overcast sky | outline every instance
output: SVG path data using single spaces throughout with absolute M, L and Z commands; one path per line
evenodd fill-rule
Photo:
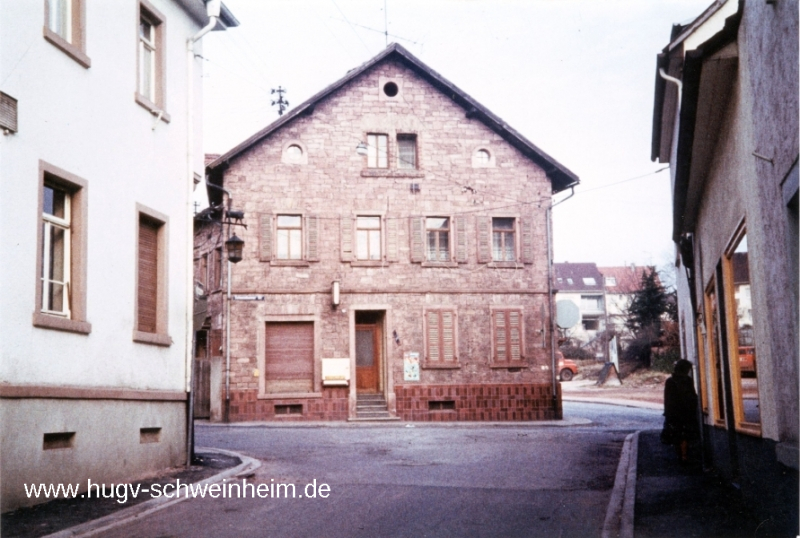
M 656 54 L 668 43 L 672 23 L 686 23 L 702 12 L 712 0 L 338 0 L 224 0 L 242 25 L 225 32 L 215 32 L 204 38 L 204 132 L 206 153 L 223 153 L 278 118 L 269 90 L 283 86 L 291 106 L 297 105 L 380 52 L 385 46 L 384 27 L 388 21 L 389 42 L 398 42 L 580 177 L 575 196 L 554 209 L 554 252 L 556 261 L 595 262 L 599 265 L 652 264 L 663 266 L 672 258 L 669 171 L 649 159 Z

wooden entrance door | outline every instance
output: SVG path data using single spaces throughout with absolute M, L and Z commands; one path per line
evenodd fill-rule
M 362 325 L 356 325 L 356 387 L 358 391 L 367 392 L 378 392 L 379 388 L 379 368 L 381 353 L 381 335 L 380 326 L 376 324 Z

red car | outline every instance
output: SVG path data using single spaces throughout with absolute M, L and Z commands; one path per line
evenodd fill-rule
M 578 369 L 577 365 L 573 360 L 564 358 L 561 352 L 557 352 L 557 360 L 558 358 L 557 369 L 561 381 L 567 382 L 572 380 L 574 376 L 578 373 Z

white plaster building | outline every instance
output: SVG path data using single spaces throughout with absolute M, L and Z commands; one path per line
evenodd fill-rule
M 201 142 L 201 64 L 189 50 L 188 41 L 200 32 L 239 24 L 217 1 L 208 14 L 202 0 L 122 0 L 113 2 L 81 0 L 0 0 L 0 185 L 0 246 L 5 262 L 0 270 L 0 335 L 0 410 L 2 511 L 43 501 L 25 497 L 24 483 L 75 483 L 124 481 L 187 461 L 187 394 L 191 340 L 192 246 L 191 196 L 194 177 L 203 173 Z M 221 16 L 208 19 L 215 6 Z

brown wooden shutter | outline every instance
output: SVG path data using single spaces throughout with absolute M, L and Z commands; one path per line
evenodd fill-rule
M 424 217 L 417 217 L 415 216 L 410 218 L 410 240 L 411 262 L 418 263 L 425 261 L 425 235 Z
M 456 217 L 454 220 L 454 225 L 453 227 L 455 235 L 455 261 L 458 263 L 468 263 L 467 225 L 467 217 Z
M 222 348 L 222 341 L 223 331 L 220 329 L 213 329 L 209 331 L 209 355 L 212 357 L 218 357 L 223 355 Z
M 492 221 L 491 217 L 481 216 L 477 217 L 478 249 L 478 263 L 487 263 L 492 261 Z
M 306 223 L 306 261 L 319 261 L 319 221 L 318 217 L 313 215 L 305 217 Z
M 505 362 L 507 359 L 507 341 L 506 320 L 504 311 L 495 311 L 492 313 L 494 337 L 494 362 Z
M 508 357 L 510 361 L 518 361 L 522 360 L 522 318 L 520 310 L 512 310 L 507 311 L 508 321 L 508 331 L 509 353 Z
M 0 91 L 0 128 L 16 133 L 18 129 L 18 108 L 16 99 Z
M 441 311 L 441 339 L 442 358 L 445 363 L 453 363 L 457 361 L 455 346 L 455 312 L 451 310 Z
M 300 323 L 267 323 L 265 333 L 265 388 L 267 393 L 305 393 L 313 391 L 314 362 L 314 332 L 313 323 L 307 322 Z
M 341 260 L 346 262 L 353 261 L 353 217 L 342 217 L 340 220 L 341 246 Z
M 271 214 L 262 213 L 259 217 L 259 261 L 271 261 L 272 257 L 273 218 Z
M 138 274 L 138 289 L 137 330 L 144 332 L 155 333 L 157 329 L 158 283 L 158 235 L 159 223 L 140 216 L 138 241 L 139 245 Z
M 439 311 L 431 310 L 427 314 L 427 342 L 428 346 L 427 353 L 427 361 L 438 363 L 441 359 L 440 330 L 441 332 Z
M 532 219 L 529 217 L 519 219 L 520 225 L 521 243 L 520 241 L 521 249 L 521 261 L 524 263 L 529 264 L 534 262 L 533 241 L 533 232 Z
M 385 218 L 386 240 L 386 255 L 387 261 L 392 262 L 398 261 L 398 220 L 395 218 Z

